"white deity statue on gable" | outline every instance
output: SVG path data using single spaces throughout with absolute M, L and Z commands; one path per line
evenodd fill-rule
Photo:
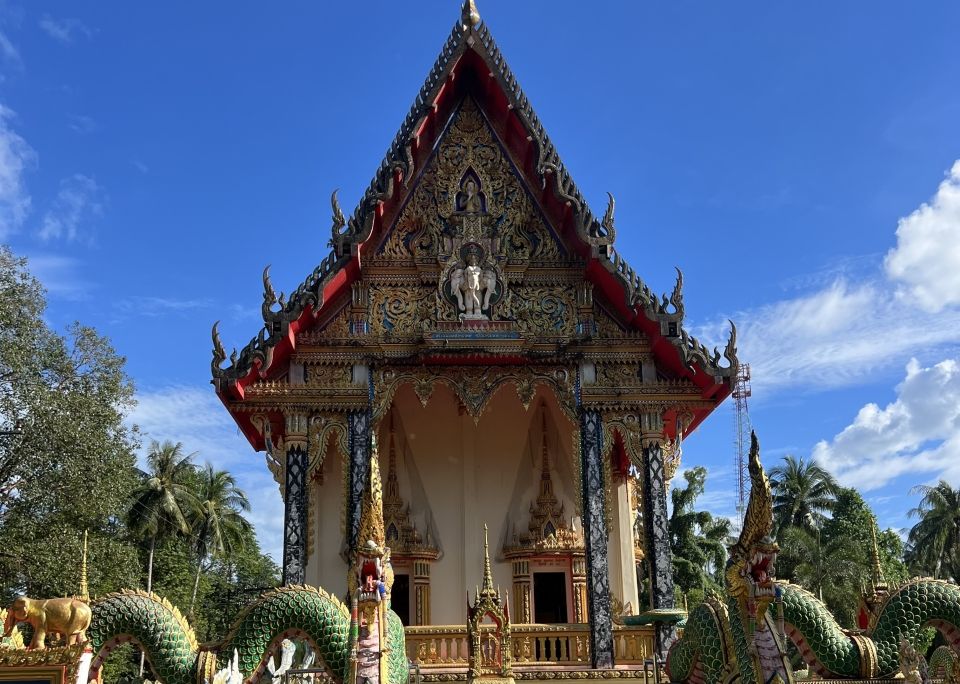
M 459 317 L 463 320 L 489 320 L 489 315 L 483 312 L 489 311 L 491 300 L 496 294 L 498 278 L 495 269 L 489 266 L 485 268 L 481 266 L 482 251 L 475 243 L 465 246 L 463 262 L 451 270 L 449 280 L 451 293 L 456 300 L 459 312 Z
M 440 284 L 442 296 L 455 307 L 460 321 L 483 321 L 492 319 L 492 307 L 503 295 L 504 283 L 498 269 L 498 258 L 494 252 L 500 243 L 494 236 L 496 229 L 492 226 L 482 179 L 472 168 L 468 168 L 461 177 L 457 190 L 453 195 L 453 212 L 448 216 L 444 236 L 444 244 L 446 264 L 445 273 Z

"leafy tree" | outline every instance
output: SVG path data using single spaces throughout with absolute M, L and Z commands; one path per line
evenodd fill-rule
M 204 639 L 221 638 L 227 634 L 234 619 L 244 607 L 262 593 L 279 584 L 280 578 L 279 568 L 270 557 L 261 552 L 252 528 L 247 528 L 241 533 L 242 543 L 229 556 L 212 559 L 209 569 L 203 573 L 194 614 L 194 623 L 198 633 Z
M 136 432 L 124 427 L 123 416 L 133 403 L 133 387 L 124 370 L 124 360 L 94 329 L 75 323 L 61 336 L 43 319 L 46 305 L 43 287 L 28 271 L 26 260 L 15 257 L 8 247 L 0 246 L 0 586 L 5 600 L 20 592 L 44 597 L 77 593 L 83 532 L 89 529 L 90 583 L 92 592 L 106 591 L 135 582 L 137 560 L 121 519 L 134 479 Z
M 895 532 L 889 531 L 882 533 L 878 530 L 874 514 L 858 492 L 851 488 L 838 488 L 831 516 L 824 519 L 822 527 L 810 530 L 799 526 L 786 526 L 777 537 L 781 547 L 777 565 L 779 577 L 801 584 L 820 597 L 841 624 L 851 627 L 855 625 L 860 598 L 874 579 L 873 560 L 874 539 L 876 539 L 880 569 L 889 587 L 906 578 L 906 568 L 902 561 L 902 546 Z
M 923 495 L 918 506 L 908 512 L 911 517 L 918 517 L 919 521 L 909 530 L 908 539 L 910 546 L 907 556 L 909 563 L 920 571 L 938 578 L 960 580 L 960 489 L 954 489 L 944 480 L 940 480 L 936 486 L 920 485 L 910 491 Z
M 784 460 L 783 464 L 775 467 L 769 473 L 774 502 L 774 516 L 777 529 L 782 530 L 790 526 L 798 527 L 811 531 L 821 526 L 825 520 L 827 515 L 833 508 L 839 487 L 831 474 L 814 461 L 787 455 Z
M 190 477 L 194 473 L 193 454 L 183 454 L 183 444 L 167 442 L 161 443 L 154 441 L 146 458 L 148 470 L 142 473 L 142 482 L 133 495 L 133 501 L 128 513 L 128 525 L 135 534 L 148 541 L 147 591 L 152 591 L 154 556 L 158 539 L 178 533 L 185 535 L 192 531 L 187 516 L 198 508 L 197 496 L 190 485 Z
M 825 602 L 840 622 L 850 624 L 855 617 L 856 600 L 849 606 L 847 601 L 851 587 L 858 586 L 860 575 L 859 567 L 863 560 L 857 548 L 851 546 L 842 538 L 826 540 L 819 531 L 811 532 L 801 527 L 788 527 L 784 533 L 780 544 L 799 560 L 794 567 L 794 579 Z
M 243 550 L 244 534 L 252 528 L 243 515 L 251 509 L 245 493 L 238 486 L 236 480 L 229 472 L 215 469 L 209 462 L 200 474 L 199 485 L 195 495 L 199 503 L 191 515 L 191 525 L 197 559 L 196 572 L 188 613 L 193 614 L 202 569 L 205 562 L 218 558 L 229 557 L 236 550 Z
M 726 558 L 726 542 L 730 532 L 730 521 L 725 518 L 714 518 L 709 512 L 695 510 L 696 499 L 703 494 L 707 472 L 704 467 L 698 466 L 685 472 L 686 487 L 673 488 L 671 495 L 673 507 L 669 525 L 675 584 L 685 595 L 694 590 L 702 591 L 708 588 L 717 588 Z

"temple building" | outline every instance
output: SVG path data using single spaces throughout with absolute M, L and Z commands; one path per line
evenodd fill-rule
M 419 626 L 466 624 L 466 597 L 480 581 L 487 523 L 493 581 L 505 590 L 513 624 L 589 624 L 589 656 L 595 668 L 614 665 L 614 622 L 622 614 L 674 607 L 666 510 L 668 482 L 678 465 L 679 443 L 730 393 L 737 369 L 734 329 L 724 350 L 710 351 L 685 332 L 681 273 L 669 295 L 655 294 L 617 252 L 613 197 L 601 216 L 590 210 L 472 1 L 468 0 L 365 194 L 348 218 L 333 193 L 329 252 L 317 254 L 319 264 L 289 296 L 277 296 L 268 271 L 264 270 L 263 327 L 246 347 L 227 355 L 214 325 L 213 385 L 253 449 L 263 452 L 285 500 L 283 582 L 317 585 L 342 596 L 347 590 L 348 561 L 358 544 L 361 494 L 375 449 L 383 475 L 384 525 L 395 574 L 391 603 L 412 635 Z

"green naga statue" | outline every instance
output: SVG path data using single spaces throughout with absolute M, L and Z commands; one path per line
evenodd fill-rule
M 202 684 L 216 680 L 231 683 L 269 681 L 273 674 L 271 654 L 286 638 L 307 641 L 316 657 L 315 667 L 321 667 L 337 682 L 345 684 L 406 684 L 408 675 L 402 620 L 390 609 L 390 591 L 393 581 L 389 550 L 384 543 L 381 485 L 375 444 L 361 506 L 360 543 L 350 571 L 351 609 L 323 589 L 305 586 L 285 586 L 266 593 L 240 613 L 224 640 L 199 645 L 191 627 L 176 608 L 156 595 L 130 590 L 112 593 L 91 603 L 92 619 L 86 634 L 94 654 L 90 679 L 97 680 L 104 659 L 115 646 L 134 641 L 144 652 L 158 680 L 166 684 Z
M 826 679 L 880 679 L 892 677 L 898 671 L 901 640 L 916 646 L 925 627 L 935 627 L 944 635 L 954 652 L 960 654 L 960 586 L 933 579 L 913 579 L 889 594 L 877 608 L 866 631 L 843 630 L 821 601 L 799 586 L 775 580 L 775 562 L 779 548 L 772 538 L 773 520 L 772 496 L 769 482 L 760 462 L 758 441 L 753 434 L 749 462 L 751 493 L 740 537 L 731 549 L 725 576 L 725 596 L 711 595 L 690 613 L 682 638 L 675 643 L 668 654 L 667 667 L 670 681 L 697 684 L 787 684 L 796 681 L 785 652 L 786 638 L 793 642 L 811 670 Z

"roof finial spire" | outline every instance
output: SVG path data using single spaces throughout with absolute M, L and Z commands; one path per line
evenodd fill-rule
M 462 22 L 465 27 L 476 27 L 481 23 L 481 18 L 475 3 L 474 0 L 464 0 L 461 13 L 461 18 Z
M 882 590 L 886 590 L 887 587 L 879 556 L 879 551 L 876 534 L 877 523 L 874 518 L 874 523 L 871 527 L 872 545 L 871 553 L 872 569 L 872 582 L 874 591 Z
M 83 544 L 81 565 L 80 588 L 80 598 L 85 601 L 89 600 L 88 576 L 87 569 L 88 545 L 88 530 L 85 529 L 83 537 Z
M 486 522 L 484 525 L 484 574 L 481 595 L 495 595 L 495 590 L 493 584 L 491 566 L 489 557 L 488 530 Z

